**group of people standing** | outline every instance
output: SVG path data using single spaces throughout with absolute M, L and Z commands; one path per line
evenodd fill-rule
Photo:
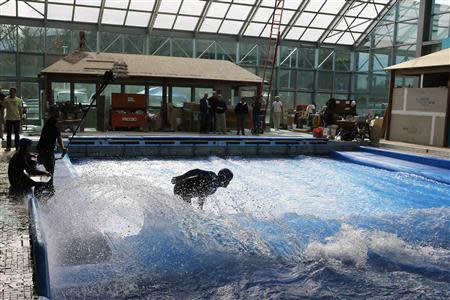
M 204 133 L 213 132 L 226 134 L 226 112 L 228 108 L 226 102 L 221 94 L 214 92 L 212 96 L 208 98 L 208 94 L 206 92 L 203 97 L 200 101 L 200 132 Z
M 200 100 L 200 133 L 209 133 L 209 132 L 226 134 L 226 120 L 227 104 L 222 95 L 215 92 L 210 98 L 206 92 Z M 266 102 L 260 97 L 255 96 L 252 100 L 251 107 L 253 126 L 252 133 L 257 133 L 262 132 L 263 125 L 266 108 Z M 245 130 L 248 116 L 250 110 L 246 100 L 243 96 L 234 108 L 236 119 L 236 125 L 237 135 L 245 135 Z M 279 130 L 282 117 L 283 107 L 280 97 L 276 96 L 272 106 L 274 126 L 275 130 Z
M 10 192 L 14 195 L 20 195 L 29 191 L 33 186 L 37 186 L 40 184 L 33 181 L 29 176 L 38 175 L 45 175 L 50 177 L 44 188 L 51 192 L 53 191 L 53 184 L 52 179 L 55 167 L 55 161 L 54 150 L 57 143 L 63 152 L 66 152 L 58 125 L 58 121 L 60 112 L 57 107 L 50 107 L 48 111 L 48 118 L 43 127 L 37 147 L 38 156 L 31 155 L 32 145 L 32 140 L 25 138 L 20 139 L 20 127 L 22 122 L 23 110 L 23 103 L 21 99 L 17 97 L 15 88 L 10 88 L 8 97 L 0 92 L 0 134 L 3 141 L 2 125 L 4 119 L 7 135 L 7 142 L 5 151 L 10 151 L 12 146 L 11 135 L 14 131 L 15 138 L 14 145 L 17 150 L 11 158 L 8 167 L 8 176 L 10 183 Z M 41 171 L 36 168 L 38 162 L 44 166 L 45 171 Z

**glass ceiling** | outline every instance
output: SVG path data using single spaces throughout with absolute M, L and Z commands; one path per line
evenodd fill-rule
M 275 10 L 275 4 L 281 0 L 0 0 L 0 16 L 55 20 L 62 21 L 140 27 L 151 29 L 163 29 L 268 38 L 270 34 L 272 16 Z M 288 40 L 350 45 L 355 44 L 367 31 L 396 1 L 392 0 L 285 0 L 280 29 L 281 39 Z

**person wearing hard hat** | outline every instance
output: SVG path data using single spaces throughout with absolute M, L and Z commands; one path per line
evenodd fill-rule
M 226 188 L 229 184 L 233 177 L 233 174 L 231 170 L 225 168 L 219 171 L 217 175 L 214 172 L 197 169 L 189 171 L 182 175 L 178 176 L 172 178 L 171 182 L 175 184 L 174 189 L 174 194 L 179 196 L 188 203 L 191 203 L 192 198 L 198 198 L 200 208 L 203 209 L 205 198 L 215 193 L 219 187 Z

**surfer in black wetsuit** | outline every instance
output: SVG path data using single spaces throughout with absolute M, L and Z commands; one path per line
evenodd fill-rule
M 174 194 L 182 197 L 184 201 L 191 203 L 191 199 L 197 197 L 199 198 L 199 204 L 201 209 L 203 209 L 203 205 L 206 197 L 214 194 L 219 187 L 223 187 L 226 188 L 229 184 L 233 177 L 233 173 L 228 169 L 223 169 L 219 171 L 217 175 L 213 172 L 198 169 L 194 169 L 185 173 L 185 174 L 178 176 L 172 178 L 171 182 L 175 184 L 174 189 Z

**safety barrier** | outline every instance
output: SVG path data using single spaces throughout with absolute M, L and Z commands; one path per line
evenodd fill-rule
M 70 152 L 72 158 L 83 157 L 133 157 L 140 156 L 173 157 L 226 156 L 292 156 L 304 154 L 317 155 L 315 154 L 324 155 L 329 154 L 331 150 L 349 151 L 358 146 L 352 142 L 336 142 L 323 138 L 270 137 L 260 137 L 228 136 L 216 137 L 212 136 L 206 137 L 184 136 L 156 136 L 148 137 L 144 136 L 118 137 L 97 136 L 95 137 L 77 137 L 72 140 Z
M 39 299 L 51 299 L 51 295 L 49 275 L 47 244 L 44 232 L 39 216 L 39 203 L 33 193 L 28 193 L 27 198 L 29 213 L 30 225 L 31 251 L 33 260 L 34 274 L 34 278 L 36 290 Z

